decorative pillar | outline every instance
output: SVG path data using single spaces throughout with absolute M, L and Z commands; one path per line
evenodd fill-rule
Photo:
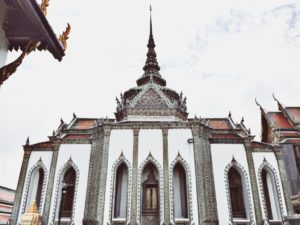
M 100 171 L 100 179 L 99 183 L 100 187 L 99 190 L 98 215 L 97 220 L 101 223 L 99 224 L 103 224 L 104 209 L 105 201 L 106 184 L 107 178 L 108 155 L 109 145 L 110 136 L 111 128 L 108 126 L 104 126 L 104 134 L 103 141 L 102 154 L 102 158 L 100 162 L 96 162 L 99 163 L 100 163 L 101 168 Z
M 141 185 L 137 183 L 138 179 L 137 180 L 138 174 L 138 144 L 139 134 L 139 130 L 140 129 L 136 128 L 134 129 L 133 130 L 133 146 L 132 171 L 132 175 L 131 200 L 130 219 L 129 225 L 138 225 L 139 223 L 137 220 L 137 185 Z
M 21 225 L 39 225 L 41 221 L 41 215 L 39 213 L 36 202 L 34 201 L 27 210 L 21 217 Z
M 256 222 L 259 225 L 263 224 L 262 212 L 261 210 L 262 208 L 260 202 L 259 195 L 259 191 L 256 174 L 254 165 L 253 156 L 251 148 L 251 140 L 249 139 L 250 140 L 245 139 L 244 142 L 245 149 L 249 172 L 249 176 L 251 185 L 252 193 L 252 197 L 254 205 Z
M 164 186 L 163 191 L 164 189 L 164 220 L 163 225 L 170 225 L 172 224 L 170 220 L 170 194 L 169 187 L 170 189 L 169 178 L 169 165 L 168 146 L 168 129 L 164 128 L 163 130 L 162 128 L 163 140 L 163 172 Z
M 55 142 L 54 144 L 51 162 L 50 168 L 48 181 L 46 193 L 45 197 L 45 201 L 43 213 L 42 221 L 44 224 L 48 224 L 49 222 L 49 217 L 51 205 L 52 195 L 54 188 L 55 177 L 57 162 L 59 151 L 60 144 L 59 142 Z
M 215 191 L 213 174 L 211 153 L 209 139 L 209 131 L 202 127 L 197 126 L 192 128 L 194 143 L 195 172 L 196 174 L 197 197 L 199 224 L 202 225 L 219 225 L 217 211 Z
M 11 225 L 17 225 L 20 206 L 22 199 L 22 194 L 27 172 L 29 160 L 31 154 L 31 150 L 29 145 L 25 145 L 24 148 L 24 153 L 23 160 L 22 164 L 19 178 L 17 188 L 15 197 L 14 204 L 11 217 Z
M 288 180 L 287 175 L 285 170 L 285 166 L 283 158 L 282 150 L 281 149 L 282 147 L 278 145 L 279 146 L 274 146 L 274 151 L 277 161 L 281 179 L 281 181 L 283 189 L 285 201 L 287 209 L 287 213 L 288 215 L 292 215 L 294 214 L 294 210 L 291 201 L 291 191 Z
M 96 200 L 99 199 L 100 180 L 101 168 L 101 163 L 103 156 L 103 148 L 104 132 L 99 128 L 95 128 L 95 132 L 93 136 L 91 148 L 90 157 L 88 177 L 87 190 L 86 195 L 85 208 L 83 221 L 83 225 L 99 225 L 100 223 L 98 216 L 97 218 L 98 213 L 99 201 Z M 100 129 L 98 132 L 97 129 Z

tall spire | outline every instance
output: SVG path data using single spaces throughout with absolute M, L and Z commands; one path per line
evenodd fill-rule
M 145 76 L 152 73 L 156 73 L 155 74 L 160 76 L 158 71 L 160 70 L 156 57 L 156 53 L 154 49 L 155 47 L 155 46 L 152 29 L 152 8 L 150 4 L 150 33 L 148 43 L 147 45 L 148 49 L 146 62 L 144 67 L 143 68 L 144 72 L 145 70 Z

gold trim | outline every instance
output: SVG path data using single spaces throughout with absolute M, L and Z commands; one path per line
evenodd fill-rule
M 67 26 L 65 31 L 60 35 L 59 34 L 59 39 L 63 46 L 64 50 L 68 49 L 67 48 L 67 39 L 69 39 L 69 35 L 71 30 L 71 27 L 69 23 L 67 23 Z
M 22 53 L 16 60 L 1 68 L 0 69 L 0 86 L 2 85 L 4 81 L 8 79 L 17 69 L 21 64 L 23 60 L 28 54 L 34 50 L 39 46 L 41 42 L 37 41 L 29 41 Z
M 40 6 L 40 8 L 42 12 L 44 15 L 45 17 L 47 14 L 47 8 L 49 5 L 49 0 L 42 0 L 42 2 Z

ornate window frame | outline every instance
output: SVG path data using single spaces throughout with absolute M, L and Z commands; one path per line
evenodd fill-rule
M 229 170 L 233 167 L 234 167 L 239 171 L 242 178 L 243 184 L 243 190 L 246 195 L 244 200 L 247 205 L 244 207 L 246 208 L 247 220 L 249 220 L 249 224 L 254 225 L 255 225 L 254 213 L 253 210 L 252 203 L 252 199 L 250 190 L 249 179 L 247 173 L 247 172 L 242 165 L 237 162 L 234 157 L 233 157 L 231 162 L 225 167 L 224 176 L 227 201 L 228 210 L 229 218 L 229 223 L 230 225 L 234 225 L 235 223 L 233 219 L 232 212 L 231 204 L 231 200 L 229 188 L 229 181 L 228 176 Z
M 161 166 L 157 160 L 153 157 L 151 153 L 149 153 L 148 157 L 142 162 L 138 170 L 137 189 L 137 220 L 141 222 L 141 179 L 142 173 L 145 167 L 148 163 L 153 163 L 158 171 L 159 175 L 159 183 L 160 201 L 160 222 L 161 224 L 163 220 L 164 210 L 164 196 L 163 189 L 164 185 L 163 178 L 163 171 Z
M 128 185 L 127 204 L 127 210 L 126 214 L 127 216 L 126 221 L 126 225 L 129 221 L 130 217 L 130 212 L 131 194 L 132 174 L 132 169 L 131 165 L 129 161 L 123 154 L 123 152 L 122 151 L 118 159 L 116 160 L 112 166 L 111 171 L 111 176 L 110 180 L 111 180 L 110 184 L 109 213 L 109 222 L 106 224 L 112 224 L 114 220 L 115 221 L 118 221 L 117 217 L 115 220 L 113 217 L 114 200 L 114 196 L 116 181 L 116 173 L 119 166 L 123 163 L 125 163 L 128 169 Z
M 71 219 L 70 224 L 73 225 L 74 223 L 75 212 L 77 195 L 78 191 L 79 175 L 80 175 L 78 166 L 74 163 L 71 157 L 70 157 L 68 161 L 62 166 L 58 173 L 57 179 L 55 187 L 55 192 L 53 206 L 52 219 L 52 223 L 49 224 L 55 224 L 57 207 L 59 207 L 58 197 L 60 190 L 60 185 L 62 182 L 66 171 L 71 167 L 75 170 L 76 174 L 76 179 L 75 186 L 73 203 L 73 207 Z
M 181 219 L 184 220 L 189 220 L 190 224 L 193 224 L 193 211 L 192 194 L 192 190 L 191 173 L 190 169 L 186 160 L 178 153 L 177 157 L 174 159 L 170 165 L 169 172 L 169 180 L 170 206 L 170 219 L 175 222 L 174 211 L 174 206 L 173 208 L 174 202 L 173 182 L 173 171 L 176 164 L 179 163 L 182 165 L 185 170 L 186 175 L 187 177 L 186 182 L 187 180 L 187 191 L 188 203 L 187 201 L 188 209 L 188 218 Z
M 46 167 L 41 158 L 30 168 L 30 169 L 27 174 L 25 186 L 24 196 L 22 204 L 22 209 L 21 211 L 23 215 L 25 212 L 28 199 L 29 190 L 32 177 L 39 168 L 42 168 L 44 172 L 44 178 L 42 187 L 41 198 L 40 203 L 38 207 L 40 213 L 42 213 L 42 210 L 44 206 L 44 202 L 46 190 L 48 176 L 48 172 Z
M 279 183 L 280 183 L 278 177 L 277 173 L 274 167 L 264 158 L 264 159 L 259 168 L 258 169 L 258 177 L 259 189 L 261 197 L 262 204 L 264 215 L 264 220 L 266 225 L 269 225 L 268 213 L 267 210 L 264 193 L 263 189 L 262 176 L 262 170 L 265 169 L 272 174 L 274 183 L 272 184 L 275 186 L 278 199 L 279 208 L 280 210 L 281 222 L 283 222 L 283 213 L 284 215 L 283 205 L 282 194 Z

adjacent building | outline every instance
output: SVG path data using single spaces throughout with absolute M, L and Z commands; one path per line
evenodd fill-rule
M 13 74 L 26 56 L 28 54 L 34 50 L 47 50 L 60 62 L 65 54 L 66 42 L 70 29 L 69 25 L 64 33 L 58 37 L 56 36 L 46 18 L 48 3 L 49 5 L 49 0 L 43 0 L 40 6 L 35 0 L 24 0 L 20 1 L 16 0 L 0 0 L 0 85 Z M 14 50 L 21 50 L 20 56 L 12 62 L 6 65 L 6 60 L 8 52 Z
M 300 107 L 292 107 L 283 105 L 280 101 L 273 96 L 275 101 L 277 102 L 278 107 L 278 111 L 269 111 L 265 109 L 260 105 L 261 113 L 261 118 L 262 136 L 261 138 L 262 142 L 269 143 L 275 145 L 280 145 L 282 148 L 282 152 L 285 164 L 285 168 L 287 175 L 287 182 L 288 182 L 291 194 L 292 203 L 296 211 L 300 214 L 300 174 L 300 131 Z
M 0 186 L 0 225 L 9 224 L 13 206 L 15 194 L 15 190 L 10 189 L 2 186 Z
M 148 50 L 142 76 L 137 79 L 136 86 L 124 92 L 116 99 L 117 103 L 115 118 L 82 118 L 75 115 L 70 123 L 61 122 L 57 130 L 50 136 L 48 141 L 32 144 L 28 140 L 24 147 L 24 154 L 12 216 L 12 225 L 19 224 L 21 216 L 32 201 L 36 201 L 42 216 L 42 224 L 49 225 L 63 224 L 106 225 L 140 224 L 145 225 L 171 224 L 182 225 L 227 224 L 272 225 L 299 224 L 299 216 L 295 213 L 291 199 L 290 185 L 287 181 L 289 174 L 285 166 L 284 146 L 269 141 L 257 142 L 242 121 L 234 124 L 230 114 L 222 118 L 189 118 L 185 95 L 167 87 L 166 81 L 161 74 L 156 54 L 151 19 L 150 20 L 150 33 L 147 46 Z

